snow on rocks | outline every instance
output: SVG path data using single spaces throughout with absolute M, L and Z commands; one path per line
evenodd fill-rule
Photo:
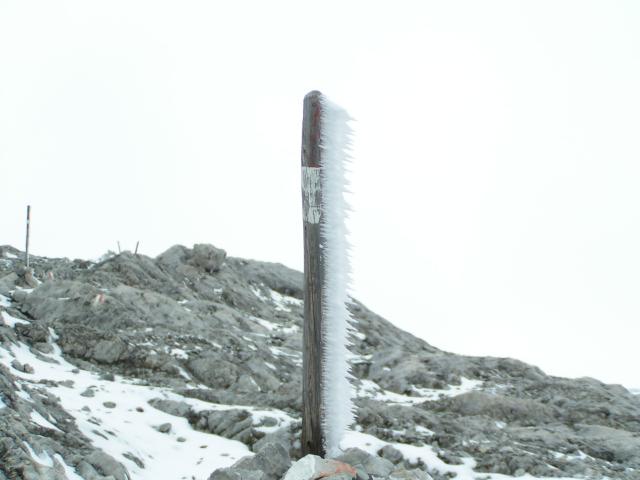
M 387 390 L 385 390 L 376 383 L 370 380 L 361 380 L 356 387 L 356 396 L 360 398 L 368 398 L 387 403 L 405 405 L 410 405 L 422 403 L 426 401 L 433 401 L 449 397 L 453 397 L 477 390 L 481 389 L 483 382 L 462 377 L 460 380 L 460 385 L 448 385 L 444 389 L 422 388 L 411 386 L 411 391 L 412 395 L 401 394 Z
M 279 443 L 294 459 L 299 455 L 301 370 L 301 274 L 276 264 L 226 257 L 223 262 L 209 264 L 190 248 L 181 247 L 160 259 L 123 253 L 97 263 L 33 257 L 35 278 L 46 279 L 32 290 L 13 272 L 18 261 L 6 258 L 0 261 L 0 453 L 1 473 L 10 478 L 28 471 L 34 479 L 82 477 L 101 480 L 105 477 L 160 480 L 205 479 L 215 470 L 228 467 L 270 443 Z M 400 330 L 355 301 L 350 307 L 359 324 L 349 359 L 359 388 L 357 423 L 341 448 L 357 448 L 394 464 L 386 479 L 424 480 L 429 473 L 435 480 L 489 478 L 497 480 L 551 477 L 634 480 L 640 470 L 640 401 L 626 389 L 589 379 L 559 379 L 516 360 L 453 355 L 439 350 Z M 244 470 L 240 477 L 230 469 L 228 478 L 265 480 L 262 470 Z M 99 292 L 106 294 L 104 304 L 92 305 L 92 301 Z M 162 434 L 159 427 L 170 422 L 171 430 Z M 5 313 L 22 322 L 5 321 Z M 8 463 L 3 448 L 13 453 Z M 380 466 L 378 460 L 362 461 Z
M 401 466 L 396 466 L 384 458 L 369 453 L 358 448 L 351 448 L 335 459 L 326 459 L 313 455 L 307 455 L 292 465 L 282 480 L 316 480 L 326 478 L 337 480 L 348 480 L 355 479 L 360 480 L 377 479 L 400 480 L 432 480 L 431 476 L 422 470 L 418 469 L 406 469 Z
M 14 317 L 3 310 L 1 313 L 0 311 L 0 317 L 5 325 L 11 328 L 15 328 L 17 324 L 18 325 L 21 324 L 26 325 L 30 323 L 29 321 L 24 320 Z
M 118 376 L 113 382 L 102 380 L 95 374 L 81 369 L 76 373 L 71 372 L 76 368 L 63 359 L 57 347 L 55 353 L 46 357 L 46 361 L 33 354 L 25 344 L 20 344 L 0 349 L 0 363 L 9 366 L 15 359 L 35 365 L 34 374 L 13 370 L 22 385 L 36 385 L 37 381 L 47 380 L 52 386 L 46 389 L 59 398 L 63 408 L 73 416 L 81 432 L 96 446 L 124 465 L 135 479 L 182 478 L 185 469 L 197 478 L 204 478 L 216 468 L 230 464 L 240 457 L 251 453 L 245 444 L 194 430 L 185 418 L 177 418 L 149 406 L 148 401 L 158 396 L 180 397 L 161 388 L 135 385 Z M 32 420 L 46 428 L 59 429 L 37 413 L 32 413 Z M 162 432 L 153 427 L 170 423 L 170 431 Z M 73 380 L 73 388 L 59 385 L 66 380 Z M 81 395 L 88 389 L 94 392 L 93 398 Z M 117 403 L 109 399 L 118 399 Z

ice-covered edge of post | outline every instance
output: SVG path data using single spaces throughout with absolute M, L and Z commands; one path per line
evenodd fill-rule
M 346 176 L 351 159 L 351 146 L 352 130 L 349 125 L 350 117 L 346 111 L 321 95 L 321 119 L 322 125 L 320 142 L 321 154 L 321 172 L 323 188 L 322 204 L 321 233 L 325 278 L 322 303 L 324 313 L 323 336 L 323 371 L 322 394 L 323 402 L 322 423 L 324 432 L 326 456 L 333 457 L 340 454 L 340 443 L 347 429 L 353 424 L 355 417 L 352 378 L 348 358 L 353 319 L 349 310 L 351 277 L 348 232 L 346 225 L 349 209 L 345 196 L 348 190 L 348 182 Z

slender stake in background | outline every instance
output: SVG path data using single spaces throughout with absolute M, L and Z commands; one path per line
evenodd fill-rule
M 134 255 L 137 255 L 139 243 L 139 241 L 137 241 L 134 253 Z
M 322 192 L 320 169 L 321 107 L 321 93 L 313 90 L 305 96 L 303 111 L 302 146 L 301 153 L 304 251 L 304 316 L 303 339 L 303 416 L 301 446 L 303 455 L 310 454 L 324 456 L 324 442 L 321 419 L 322 405 L 322 390 L 321 381 L 323 368 L 322 319 L 323 268 L 320 241 L 321 235 L 320 224 Z
M 117 240 L 118 254 L 121 254 L 121 249 L 119 240 L 118 242 Z
M 25 260 L 26 266 L 28 269 L 30 265 L 29 252 L 29 248 L 30 226 L 30 205 L 28 205 L 27 208 L 26 230 L 26 239 L 25 256 Z

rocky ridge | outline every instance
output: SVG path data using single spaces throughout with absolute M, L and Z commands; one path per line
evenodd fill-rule
M 9 246 L 0 249 L 0 479 L 59 479 L 234 478 L 279 479 L 299 456 L 302 292 L 302 274 L 277 264 L 228 257 L 224 251 L 206 244 L 188 248 L 176 245 L 154 259 L 129 253 L 107 255 L 98 262 L 32 257 L 33 273 L 24 269 L 21 252 Z M 397 328 L 356 301 L 352 307 L 358 330 L 353 339 L 353 370 L 357 380 L 358 422 L 344 440 L 345 463 L 356 467 L 358 478 L 505 478 L 518 477 L 640 479 L 640 399 L 619 385 L 607 385 L 592 378 L 568 379 L 549 376 L 539 369 L 513 359 L 459 356 L 440 350 Z

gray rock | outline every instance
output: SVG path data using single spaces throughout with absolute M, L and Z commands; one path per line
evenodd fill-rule
M 370 475 L 380 478 L 387 477 L 394 469 L 394 464 L 385 458 L 372 455 L 358 448 L 350 448 L 335 459 L 348 464 L 356 468 L 359 472 L 364 471 L 367 475 L 363 475 L 366 479 Z
M 12 368 L 13 368 L 21 372 L 23 372 L 23 364 L 16 360 L 12 360 L 11 363 Z
M 540 424 L 553 423 L 559 417 L 554 408 L 543 404 L 534 400 L 510 397 L 474 391 L 441 401 L 439 408 L 445 411 L 458 413 L 464 416 L 470 416 L 485 415 L 492 418 L 509 423 L 516 423 L 526 426 Z
M 164 423 L 158 426 L 158 431 L 162 433 L 168 433 L 171 431 L 172 427 L 171 423 Z
M 18 280 L 18 275 L 14 272 L 10 273 L 0 277 L 0 294 L 7 297 L 14 297 L 11 293 L 13 291 L 15 295 L 15 287 Z
M 158 398 L 149 401 L 149 404 L 155 408 L 171 415 L 182 417 L 188 417 L 191 411 L 191 407 L 185 402 Z
M 324 459 L 315 455 L 306 455 L 290 467 L 282 480 L 314 480 L 322 478 L 330 478 L 334 480 L 349 480 L 354 478 L 356 474 L 356 470 L 351 466 L 341 461 L 330 459 Z
M 390 445 L 385 445 L 378 453 L 379 455 L 394 464 L 398 464 L 403 460 L 403 456 L 401 452 L 397 449 Z
M 388 478 L 390 480 L 433 480 L 431 476 L 427 473 L 421 470 L 417 469 L 412 469 L 408 470 L 404 469 L 399 469 L 393 471 Z
M 21 336 L 26 338 L 29 342 L 34 343 L 44 343 L 48 342 L 49 337 L 49 333 L 48 329 L 45 325 L 37 323 L 30 323 L 26 324 L 17 324 L 15 329 Z
M 213 411 L 202 411 L 198 412 L 198 416 L 190 418 L 196 428 L 231 439 L 243 441 L 244 443 L 251 444 L 255 442 L 253 426 L 253 417 L 249 411 L 237 409 Z
M 250 457 L 244 457 L 233 465 L 239 470 L 258 471 L 265 473 L 265 480 L 279 480 L 289 468 L 291 464 L 291 460 L 289 456 L 288 450 L 278 443 L 267 443 L 254 455 Z
M 11 365 L 13 368 L 19 371 L 25 373 L 32 374 L 34 373 L 34 369 L 31 365 L 27 364 L 28 363 L 23 364 L 16 360 L 12 360 Z
M 273 432 L 267 434 L 262 438 L 258 439 L 251 447 L 254 452 L 259 451 L 269 443 L 277 443 L 284 446 L 282 447 L 289 451 L 289 455 L 292 456 L 296 453 L 293 446 L 299 433 L 300 432 L 294 431 L 290 428 L 280 428 Z
M 219 249 L 207 244 L 196 244 L 193 248 L 193 254 L 189 261 L 190 264 L 203 269 L 208 273 L 214 273 L 219 271 L 223 264 L 226 257 L 226 251 Z
M 232 467 L 226 467 L 228 468 L 217 469 L 210 475 L 209 480 L 267 480 L 268 477 L 263 472 L 256 470 L 245 470 Z
M 86 457 L 85 461 L 89 464 L 99 473 L 103 476 L 112 476 L 116 480 L 130 480 L 131 477 L 125 467 L 110 456 L 103 452 L 95 449 L 91 454 Z
M 84 460 L 81 460 L 76 467 L 77 473 L 85 480 L 101 480 L 105 479 L 105 477 L 99 474 L 91 464 Z M 113 479 L 113 475 L 106 478 Z
M 200 380 L 212 388 L 216 388 L 227 389 L 237 382 L 240 371 L 239 367 L 235 364 L 224 359 L 219 356 L 210 353 L 188 361 L 187 365 L 190 371 Z
M 117 362 L 123 355 L 127 349 L 126 345 L 119 337 L 112 340 L 103 340 L 94 345 L 91 357 L 97 361 L 103 363 L 111 364 Z
M 94 388 L 89 387 L 85 389 L 80 395 L 84 397 L 93 397 L 95 396 L 95 392 Z
M 219 271 L 223 264 L 226 257 L 226 252 L 211 245 L 203 244 L 197 244 L 191 249 L 178 245 L 172 247 L 157 257 L 157 262 L 169 271 L 184 275 L 191 277 L 200 269 L 207 273 L 214 273 Z M 188 267 L 196 269 L 190 271 Z

